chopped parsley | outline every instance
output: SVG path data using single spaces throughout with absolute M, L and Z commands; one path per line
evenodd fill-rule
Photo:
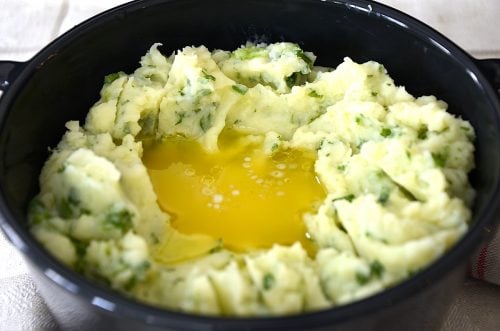
M 217 79 L 212 75 L 208 74 L 205 70 L 204 68 L 202 71 L 202 74 L 205 79 L 214 81 Z
M 138 133 L 138 137 L 141 138 L 152 137 L 154 136 L 156 131 L 157 131 L 157 117 L 154 113 L 150 113 L 140 118 L 138 122 L 141 128 L 140 132 Z
M 202 89 L 198 91 L 197 94 L 199 97 L 203 97 L 209 95 L 213 93 L 213 91 L 209 89 Z
M 308 94 L 308 96 L 315 98 L 320 98 L 323 96 L 319 94 L 314 90 L 311 90 Z
M 269 290 L 273 287 L 275 282 L 275 278 L 273 274 L 271 273 L 266 273 L 263 277 L 263 289 L 265 290 Z
M 356 272 L 356 281 L 357 281 L 359 285 L 365 285 L 371 280 L 375 278 L 380 279 L 385 270 L 384 266 L 377 260 L 373 260 L 369 265 L 370 270 L 368 274 L 361 272 Z
M 268 52 L 265 48 L 252 46 L 254 47 L 246 47 L 240 48 L 235 51 L 234 51 L 232 55 L 236 58 L 240 60 L 248 60 L 259 57 L 267 57 L 268 53 Z
M 285 79 L 286 83 L 289 88 L 292 88 L 296 83 L 298 79 L 300 73 L 296 72 L 292 74 Z
M 308 66 L 308 67 L 312 67 L 313 63 L 313 60 L 306 55 L 302 49 L 298 48 L 295 52 L 295 55 L 304 61 Z
M 355 195 L 354 194 L 351 194 L 337 198 L 333 199 L 332 202 L 332 203 L 339 200 L 347 200 L 348 202 L 352 202 L 355 197 Z
M 444 152 L 442 153 L 433 153 L 431 154 L 435 165 L 442 168 L 446 166 L 447 159 L 448 157 L 448 153 Z
M 388 137 L 392 135 L 392 133 L 391 129 L 387 128 L 382 128 L 380 132 L 380 135 L 383 137 Z
M 186 117 L 186 113 L 182 111 L 175 111 L 175 115 L 177 116 L 177 121 L 176 119 L 175 125 L 177 125 L 181 124 L 185 117 Z
M 132 275 L 129 279 L 124 285 L 124 289 L 128 291 L 129 290 L 136 286 L 139 281 L 143 280 L 147 271 L 151 266 L 150 262 L 149 261 L 145 261 L 141 263 L 141 264 L 134 268 L 135 274 Z
M 67 219 L 75 218 L 81 215 L 82 211 L 80 208 L 80 202 L 77 191 L 73 188 L 71 188 L 68 193 L 68 196 L 57 201 L 56 205 L 58 213 L 62 218 Z
M 121 75 L 125 75 L 125 73 L 121 71 L 119 72 L 109 74 L 104 77 L 104 84 L 110 84 L 117 79 L 120 78 Z
M 390 188 L 386 187 L 384 187 L 381 191 L 377 201 L 381 204 L 384 205 L 386 204 L 389 199 L 390 195 Z
M 85 255 L 87 250 L 88 244 L 82 241 L 72 238 L 71 240 L 75 248 L 75 251 L 77 255 L 79 258 L 83 258 Z
M 418 139 L 423 140 L 427 139 L 428 135 L 428 130 L 427 126 L 424 125 L 420 127 L 417 133 L 417 135 Z
M 123 232 L 128 231 L 132 226 L 132 220 L 133 216 L 132 213 L 125 209 L 115 212 L 111 212 L 106 215 L 104 219 L 103 224 L 106 229 L 118 229 Z
M 211 127 L 212 123 L 212 113 L 210 112 L 200 118 L 199 124 L 201 129 L 205 132 Z
M 157 244 L 161 241 L 160 240 L 156 234 L 154 233 L 150 233 L 150 237 L 152 242 L 154 243 L 152 244 Z
M 371 278 L 369 274 L 368 275 L 360 272 L 356 272 L 356 279 L 359 285 L 364 285 L 369 282 L 370 278 Z
M 29 206 L 29 210 L 30 220 L 31 224 L 39 224 L 47 220 L 51 217 L 50 213 L 46 206 L 37 198 L 33 199 L 35 200 L 32 200 Z
M 370 263 L 370 273 L 377 278 L 381 278 L 382 275 L 385 270 L 384 266 L 377 260 L 375 260 Z
M 208 253 L 211 254 L 217 253 L 218 252 L 222 250 L 223 246 L 223 241 L 222 239 L 218 239 L 214 247 L 211 248 Z
M 66 167 L 66 164 L 63 163 L 57 170 L 57 173 L 61 173 L 65 171 Z
M 246 94 L 247 90 L 248 92 L 248 87 L 247 87 L 244 85 L 238 84 L 236 84 L 231 86 L 231 88 L 236 92 L 242 95 Z

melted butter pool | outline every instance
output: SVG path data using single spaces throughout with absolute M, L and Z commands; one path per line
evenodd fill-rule
M 197 142 L 180 139 L 171 139 L 164 142 L 145 146 L 143 160 L 147 168 L 162 209 L 172 215 L 172 226 L 184 235 L 203 234 L 222 241 L 225 247 L 237 251 L 246 251 L 262 248 L 269 248 L 274 244 L 290 245 L 298 241 L 312 254 L 313 250 L 311 243 L 307 238 L 306 228 L 301 216 L 306 212 L 312 212 L 318 203 L 323 200 L 325 193 L 314 172 L 314 157 L 298 151 L 283 151 L 267 157 L 258 146 L 245 139 L 222 138 L 219 152 L 212 154 L 205 152 Z

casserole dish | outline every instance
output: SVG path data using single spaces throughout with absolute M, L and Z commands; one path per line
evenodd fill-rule
M 319 329 L 400 328 L 409 325 L 419 328 L 437 325 L 446 308 L 452 289 L 459 285 L 464 273 L 467 258 L 478 244 L 494 218 L 498 204 L 499 130 L 499 101 L 495 89 L 499 87 L 500 63 L 496 60 L 476 61 L 435 31 L 399 12 L 375 3 L 364 1 L 242 1 L 235 3 L 228 1 L 139 1 L 122 6 L 102 14 L 80 25 L 58 39 L 26 63 L 1 62 L 0 67 L 1 87 L 5 92 L 0 105 L 0 150 L 2 154 L 0 171 L 2 227 L 9 239 L 24 253 L 42 294 L 62 327 L 70 328 L 169 329 Z M 380 294 L 359 302 L 326 311 L 282 318 L 238 319 L 199 317 L 165 311 L 136 303 L 91 283 L 56 262 L 26 231 L 26 206 L 37 190 L 37 177 L 47 154 L 47 147 L 55 145 L 62 134 L 66 120 L 84 118 L 85 113 L 97 98 L 102 76 L 120 70 L 131 70 L 148 47 L 155 42 L 163 42 L 162 52 L 167 54 L 186 45 L 205 45 L 210 48 L 234 49 L 247 40 L 256 39 L 271 42 L 283 40 L 295 42 L 319 56 L 319 65 L 336 66 L 345 55 L 358 62 L 374 60 L 384 64 L 398 84 L 405 85 L 413 95 L 433 94 L 449 103 L 450 111 L 470 121 L 477 131 L 476 157 L 477 167 L 471 179 L 478 193 L 471 227 L 468 234 L 445 256 L 413 278 Z

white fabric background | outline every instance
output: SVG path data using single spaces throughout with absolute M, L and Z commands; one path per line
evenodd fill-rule
M 54 38 L 85 19 L 99 12 L 128 1 L 118 0 L 0 0 L 0 60 L 10 60 L 25 61 Z M 500 0 L 457 0 L 453 1 L 439 0 L 382 0 L 381 2 L 399 9 L 425 22 L 444 34 L 473 55 L 480 58 L 491 57 L 500 58 Z M 0 330 L 10 331 L 19 330 L 54 330 L 56 325 L 30 278 L 18 252 L 8 244 L 0 232 Z M 456 298 L 449 312 L 442 330 L 446 331 L 459 330 L 500 330 L 500 287 L 471 279 L 466 281 L 459 292 L 450 294 Z

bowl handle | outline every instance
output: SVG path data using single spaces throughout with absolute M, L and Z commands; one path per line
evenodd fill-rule
M 481 70 L 492 84 L 497 90 L 500 90 L 500 59 L 483 59 L 479 60 L 475 60 Z
M 0 61 L 0 91 L 6 91 L 18 75 L 23 67 L 24 67 L 25 63 L 21 62 L 9 61 Z

